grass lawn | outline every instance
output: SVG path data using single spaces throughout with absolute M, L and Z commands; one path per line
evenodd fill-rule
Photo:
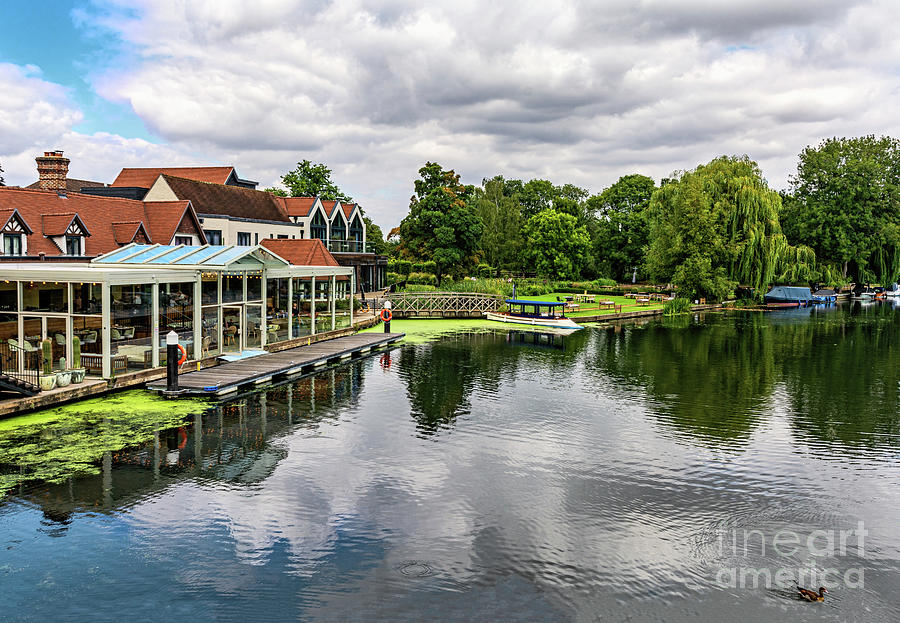
M 622 305 L 622 313 L 644 310 L 661 309 L 664 303 L 655 301 L 648 305 L 639 305 L 635 299 L 621 296 L 595 295 L 602 301 L 614 301 L 616 305 Z M 578 303 L 579 307 L 577 311 L 566 311 L 566 316 L 576 318 L 580 316 L 593 316 L 601 314 L 614 314 L 613 310 L 609 308 L 599 308 L 597 304 L 592 301 L 588 303 Z M 519 296 L 519 300 L 532 300 L 551 301 L 556 302 L 558 297 L 564 302 L 567 296 L 572 297 L 574 303 L 574 295 L 565 293 L 552 293 L 547 295 L 537 296 Z

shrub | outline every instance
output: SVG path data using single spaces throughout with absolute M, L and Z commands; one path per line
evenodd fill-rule
M 424 285 L 428 285 L 435 286 L 437 282 L 437 279 L 434 274 L 422 272 L 413 272 L 409 274 L 408 281 L 409 284 Z
M 408 284 L 403 291 L 406 292 L 430 292 L 436 289 L 434 285 L 418 284 Z
M 611 287 L 615 287 L 617 284 L 616 280 L 608 278 L 599 278 L 593 281 L 593 286 L 596 288 Z
M 690 313 L 691 311 L 691 299 L 679 297 L 665 302 L 663 308 L 663 316 L 674 316 L 679 314 Z
M 412 262 L 408 260 L 397 260 L 397 272 L 403 275 L 409 275 L 412 270 Z
M 386 277 L 388 284 L 394 284 L 404 280 L 404 276 L 396 272 L 387 272 Z
M 492 277 L 495 271 L 494 268 L 487 264 L 482 264 L 477 265 L 476 273 L 478 277 L 484 278 L 488 278 Z

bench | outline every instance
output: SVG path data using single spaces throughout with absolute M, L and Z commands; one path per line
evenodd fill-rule
M 87 371 L 96 371 L 102 373 L 102 354 L 96 353 L 81 353 L 82 364 Z M 111 355 L 111 367 L 113 372 L 121 370 L 127 372 L 127 365 L 128 363 L 126 355 Z

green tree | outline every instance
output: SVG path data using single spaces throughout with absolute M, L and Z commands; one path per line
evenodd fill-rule
M 654 192 L 649 206 L 650 232 L 648 266 L 656 279 L 671 280 L 687 295 L 721 300 L 730 296 L 739 283 L 762 291 L 777 278 L 786 281 L 804 280 L 814 276 L 815 254 L 807 247 L 791 247 L 782 233 L 778 216 L 781 205 L 780 195 L 768 188 L 757 164 L 746 157 L 722 157 L 676 176 Z
M 298 163 L 296 168 L 282 176 L 282 183 L 290 191 L 290 196 L 297 197 L 318 197 L 322 200 L 348 202 L 353 202 L 352 198 L 343 192 L 331 179 L 331 169 L 324 164 L 317 164 L 305 159 Z M 278 189 L 266 189 L 267 191 L 279 194 Z
M 459 176 L 452 170 L 445 171 L 439 164 L 429 162 L 419 170 L 420 179 L 414 182 L 415 194 L 411 197 L 409 214 L 402 220 L 400 227 L 401 244 L 407 255 L 421 261 L 433 260 L 436 265 L 436 273 L 439 285 L 443 275 L 448 272 L 455 276 L 460 276 L 474 263 L 483 229 L 482 221 L 474 209 L 467 205 L 467 201 L 474 193 L 474 187 L 462 185 Z
M 522 228 L 524 223 L 519 202 L 519 195 L 514 185 L 510 187 L 501 175 L 494 178 L 483 180 L 482 188 L 476 188 L 473 204 L 483 223 L 483 232 L 480 245 L 481 259 L 492 267 L 513 270 L 519 267 L 521 250 L 523 245 Z
M 364 215 L 363 219 L 366 229 L 366 248 L 367 252 L 373 253 L 381 255 L 387 254 L 388 250 L 381 228 L 368 217 Z
M 526 240 L 526 255 L 539 275 L 560 279 L 577 279 L 587 262 L 590 248 L 590 240 L 585 226 L 579 226 L 574 216 L 550 208 L 540 212 L 528 220 L 524 229 Z
M 643 175 L 634 174 L 621 177 L 616 183 L 586 201 L 588 211 L 597 216 L 597 231 L 593 238 L 595 255 L 600 272 L 619 281 L 627 281 L 636 267 L 642 275 L 645 256 L 645 248 L 649 241 L 649 227 L 647 210 L 653 193 L 657 188 L 653 179 Z
M 2 175 L 3 171 L 2 166 L 0 166 L 0 186 L 5 186 L 5 181 Z
M 781 217 L 791 241 L 811 246 L 822 264 L 838 275 L 860 281 L 878 281 L 886 283 L 900 279 L 900 140 L 888 137 L 865 136 L 856 138 L 827 139 L 815 147 L 807 147 L 800 155 L 797 173 L 792 179 L 792 196 L 785 202 Z M 828 280 L 827 269 L 822 274 Z

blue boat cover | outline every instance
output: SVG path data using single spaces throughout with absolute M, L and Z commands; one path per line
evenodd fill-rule
M 507 304 L 526 305 L 536 305 L 550 307 L 562 306 L 566 304 L 563 302 L 541 301 L 531 300 L 511 299 L 508 299 L 505 301 Z
M 765 296 L 765 300 L 790 301 L 808 301 L 812 299 L 812 293 L 808 287 L 774 286 Z

